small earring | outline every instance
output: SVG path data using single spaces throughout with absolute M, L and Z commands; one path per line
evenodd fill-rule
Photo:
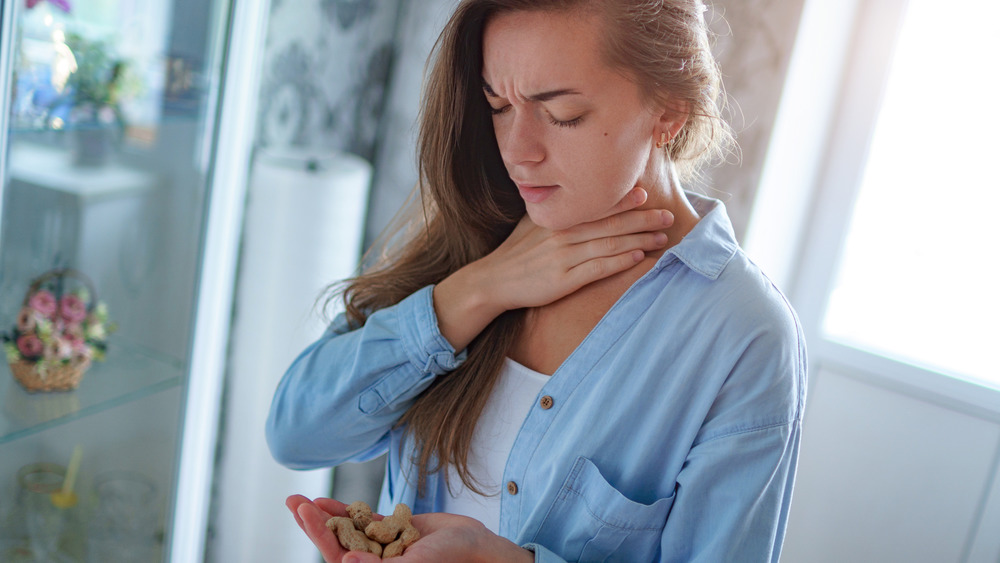
M 656 148 L 658 149 L 662 149 L 670 143 L 667 139 L 667 134 L 665 133 L 661 133 L 660 139 L 656 144 Z

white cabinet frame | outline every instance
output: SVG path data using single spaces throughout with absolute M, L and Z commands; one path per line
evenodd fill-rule
M 174 497 L 171 540 L 167 560 L 178 563 L 200 562 L 204 558 L 227 349 L 230 332 L 237 260 L 256 120 L 259 76 L 270 2 L 266 0 L 234 0 L 215 18 L 227 31 L 216 33 L 212 64 L 223 67 L 217 96 L 209 106 L 208 115 L 217 114 L 214 131 L 201 136 L 207 143 L 201 150 L 201 163 L 215 163 L 210 172 L 211 195 L 206 216 L 205 241 L 202 251 L 196 313 L 194 324 L 191 362 L 187 381 L 182 422 L 177 488 Z

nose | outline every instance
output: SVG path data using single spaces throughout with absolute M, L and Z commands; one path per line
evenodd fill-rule
M 543 132 L 537 117 L 527 108 L 516 110 L 510 110 L 513 115 L 497 124 L 497 139 L 503 160 L 508 166 L 529 164 L 541 162 L 545 157 L 545 148 L 542 137 Z

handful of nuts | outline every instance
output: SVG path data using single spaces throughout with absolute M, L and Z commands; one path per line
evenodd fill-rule
M 384 559 L 401 556 L 404 550 L 418 540 L 420 536 L 418 530 L 410 522 L 412 515 L 410 508 L 405 504 L 396 505 L 393 514 L 380 521 L 373 520 L 371 507 L 363 501 L 356 501 L 346 508 L 350 517 L 331 517 L 325 525 L 336 534 L 341 545 L 348 550 L 372 553 Z

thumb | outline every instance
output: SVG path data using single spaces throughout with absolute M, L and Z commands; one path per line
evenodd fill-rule
M 608 217 L 634 209 L 644 204 L 648 198 L 648 193 L 642 187 L 636 186 L 603 215 L 597 218 L 597 220 Z

